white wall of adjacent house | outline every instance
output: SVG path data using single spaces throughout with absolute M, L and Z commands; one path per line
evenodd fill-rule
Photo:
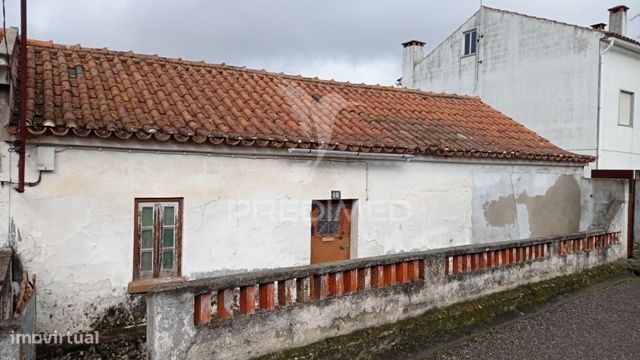
M 182 276 L 193 278 L 256 269 L 310 264 L 310 212 L 312 200 L 329 199 L 331 190 L 340 190 L 343 199 L 356 199 L 352 258 L 571 232 L 592 227 L 594 215 L 590 213 L 593 190 L 581 177 L 582 167 L 541 164 L 470 160 L 466 163 L 447 161 L 362 161 L 344 162 L 273 158 L 257 159 L 206 154 L 164 153 L 70 148 L 56 145 L 54 170 L 42 173 L 42 182 L 20 194 L 7 185 L 0 190 L 0 231 L 7 231 L 6 241 L 15 247 L 24 266 L 38 277 L 38 331 L 76 331 L 87 329 L 111 307 L 128 303 L 127 285 L 133 280 L 134 199 L 140 197 L 184 197 Z M 16 154 L 3 157 L 2 171 L 5 178 L 17 179 Z M 37 150 L 29 147 L 27 182 L 37 180 Z M 267 149 L 243 149 L 258 154 L 271 154 Z M 189 145 L 179 143 L 174 149 L 189 151 Z M 623 229 L 623 216 L 616 220 L 617 227 Z M 214 149 L 204 144 L 193 149 Z M 158 144 L 160 150 L 172 145 Z M 4 143 L 2 153 L 7 154 Z
M 628 50 L 619 45 L 620 40 L 614 40 L 614 45 L 604 54 L 602 66 L 603 75 L 602 86 L 602 132 L 601 167 L 613 169 L 640 169 L 640 46 L 636 46 L 634 51 Z M 603 50 L 610 46 L 608 42 L 602 42 Z
M 413 72 L 402 76 L 412 79 L 409 86 L 425 90 L 478 95 L 485 102 L 528 127 L 562 148 L 579 153 L 596 155 L 597 140 L 599 40 L 603 34 L 578 27 L 483 7 L 413 67 Z M 465 33 L 474 29 L 478 32 L 478 45 L 476 54 L 464 55 Z

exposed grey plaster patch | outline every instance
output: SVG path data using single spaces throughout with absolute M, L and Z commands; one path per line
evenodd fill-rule
M 492 227 L 504 227 L 512 225 L 520 226 L 517 222 L 518 212 L 517 205 L 525 205 L 527 209 L 530 235 L 534 237 L 545 236 L 556 234 L 578 232 L 580 223 L 581 193 L 580 187 L 575 177 L 571 175 L 561 175 L 556 181 L 543 195 L 530 196 L 525 192 L 516 195 L 512 177 L 510 177 L 512 194 L 500 197 L 495 200 L 487 202 L 483 205 L 485 222 Z
M 489 225 L 499 227 L 515 224 L 517 218 L 516 215 L 517 210 L 515 197 L 512 195 L 507 195 L 490 202 L 485 203 L 484 208 L 484 215 L 486 220 Z
M 568 175 L 563 175 L 548 189 L 544 195 L 530 196 L 525 193 L 520 194 L 516 201 L 527 206 L 531 236 L 536 237 L 556 234 L 577 232 L 579 230 L 580 218 L 581 195 L 579 185 L 574 176 Z

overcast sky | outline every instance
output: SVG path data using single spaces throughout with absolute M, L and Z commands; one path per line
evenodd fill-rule
M 425 40 L 428 51 L 441 41 L 479 8 L 480 0 L 435 1 L 431 0 L 392 1 L 372 0 L 180 0 L 176 1 L 160 0 L 29 0 L 29 37 L 66 44 L 80 43 L 84 46 L 101 47 L 218 63 L 225 63 L 345 81 L 392 84 L 401 74 L 401 42 L 412 39 Z M 486 5 L 586 26 L 600 22 L 608 22 L 608 8 L 625 2 L 604 0 L 483 0 Z M 19 0 L 6 0 L 7 26 L 19 24 Z M 640 38 L 640 17 L 629 23 L 629 36 Z M 632 17 L 640 12 L 640 0 L 625 0 Z

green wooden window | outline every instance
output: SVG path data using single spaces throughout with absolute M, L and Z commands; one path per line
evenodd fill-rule
M 134 251 L 134 278 L 151 278 L 180 276 L 181 229 L 182 199 L 171 199 L 136 199 L 137 223 Z

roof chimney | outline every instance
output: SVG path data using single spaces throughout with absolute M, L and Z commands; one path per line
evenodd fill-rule
M 620 5 L 615 7 L 608 9 L 609 13 L 609 31 L 625 36 L 627 28 L 627 11 L 630 8 L 624 5 Z
M 604 31 L 606 27 L 606 24 L 604 23 L 598 23 L 596 24 L 591 25 L 591 26 L 592 29 L 600 31 Z
M 414 88 L 413 80 L 413 76 L 414 68 L 415 64 L 421 60 L 424 56 L 424 47 L 425 43 L 421 41 L 416 40 L 413 40 L 402 43 L 403 49 L 403 58 L 402 79 L 401 81 L 403 86 L 410 88 Z

